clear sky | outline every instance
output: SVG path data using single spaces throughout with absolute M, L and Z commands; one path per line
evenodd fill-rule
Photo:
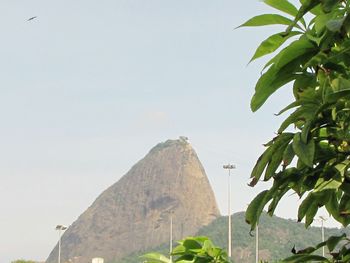
M 0 11 L 0 174 L 1 178 L 0 191 L 0 263 L 20 258 L 45 260 L 57 241 L 57 233 L 53 228 L 58 224 L 70 225 L 96 198 L 101 192 L 120 178 L 157 143 L 183 135 L 188 136 L 205 168 L 223 214 L 227 214 L 226 205 L 227 174 L 222 168 L 223 163 L 232 162 L 238 166 L 233 173 L 232 188 L 233 212 L 244 210 L 249 202 L 265 185 L 252 189 L 248 187 L 250 170 L 263 149 L 261 145 L 273 136 L 281 120 L 274 115 L 290 96 L 290 90 L 284 89 L 276 95 L 257 114 L 250 113 L 249 104 L 263 60 L 246 66 L 256 47 L 273 29 L 233 29 L 253 15 L 273 11 L 257 0 L 240 1 L 230 0 L 52 0 L 2 0 Z M 283 201 L 277 211 L 278 215 L 289 218 L 296 218 L 296 197 L 292 196 Z M 26 20 L 34 16 L 38 17 L 30 21 Z

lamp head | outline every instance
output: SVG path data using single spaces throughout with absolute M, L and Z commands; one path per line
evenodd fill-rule
M 318 217 L 323 221 L 326 221 L 327 219 L 325 217 L 321 216 Z
M 226 169 L 235 169 L 236 167 L 237 166 L 230 164 L 226 164 L 228 165 L 223 165 L 223 168 Z

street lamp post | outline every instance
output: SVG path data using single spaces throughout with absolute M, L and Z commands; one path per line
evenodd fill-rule
M 257 223 L 256 226 L 256 256 L 255 254 L 256 258 L 256 263 L 260 262 L 259 261 L 259 227 Z
M 61 231 L 63 231 L 67 229 L 67 227 L 63 225 L 57 225 L 55 229 L 58 230 L 59 237 L 58 244 L 58 263 L 62 262 L 60 261 L 61 259 L 60 260 L 61 254 Z
M 226 164 L 228 165 L 223 165 L 223 168 L 228 170 L 228 256 L 231 260 L 232 252 L 232 246 L 231 225 L 231 188 L 230 177 L 230 173 L 231 169 L 235 169 L 236 167 L 237 166 L 230 164 Z
M 319 216 L 321 222 L 321 226 L 322 242 L 326 241 L 325 240 L 324 231 L 324 221 L 326 221 L 326 220 L 323 216 Z M 322 249 L 322 255 L 324 258 L 325 254 L 325 246 L 323 246 Z

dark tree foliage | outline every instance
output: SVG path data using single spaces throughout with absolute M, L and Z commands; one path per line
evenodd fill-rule
M 263 68 L 263 73 L 257 82 L 254 95 L 251 101 L 251 109 L 256 112 L 276 90 L 289 83 L 293 90 L 294 98 L 278 115 L 286 113 L 286 118 L 281 124 L 276 137 L 266 144 L 266 150 L 259 158 L 251 174 L 250 186 L 254 187 L 259 180 L 273 181 L 272 187 L 258 194 L 248 207 L 246 214 L 246 220 L 254 229 L 264 208 L 268 207 L 268 213 L 272 215 L 281 198 L 289 191 L 295 191 L 303 200 L 298 210 L 298 221 L 305 220 L 306 228 L 312 223 L 319 208 L 325 207 L 331 216 L 345 227 L 350 224 L 350 134 L 349 130 L 350 118 L 350 9 L 348 1 L 334 0 L 301 0 L 298 8 L 286 0 L 264 0 L 263 2 L 285 14 L 267 14 L 256 16 L 240 26 L 245 27 L 277 24 L 286 25 L 285 30 L 269 37 L 257 48 L 252 60 L 280 50 Z M 345 235 L 338 237 L 331 237 L 325 242 L 301 251 L 292 251 L 296 254 L 284 262 L 350 262 L 349 239 Z M 326 244 L 331 254 L 328 259 L 312 253 Z M 291 42 L 283 47 L 288 38 Z

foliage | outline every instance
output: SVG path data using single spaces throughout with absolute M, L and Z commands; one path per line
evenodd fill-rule
M 306 228 L 312 223 L 319 208 L 325 207 L 331 216 L 346 227 L 350 222 L 350 175 L 349 171 L 350 161 L 350 134 L 349 130 L 350 120 L 350 13 L 350 3 L 346 0 L 300 0 L 301 5 L 298 9 L 286 0 L 263 0 L 266 4 L 288 15 L 288 17 L 275 14 L 260 15 L 249 20 L 240 26 L 262 26 L 274 24 L 288 25 L 285 30 L 269 37 L 258 47 L 252 59 L 253 60 L 281 49 L 264 67 L 263 72 L 255 87 L 255 93 L 251 101 L 251 109 L 256 112 L 272 94 L 288 83 L 292 84 L 294 100 L 277 115 L 293 110 L 282 123 L 275 138 L 266 144 L 267 148 L 258 160 L 251 174 L 251 186 L 255 186 L 260 179 L 266 181 L 273 180 L 272 188 L 259 193 L 247 208 L 246 219 L 253 231 L 264 208 L 268 205 L 268 213 L 272 215 L 281 198 L 291 189 L 303 199 L 298 211 L 298 221 L 305 220 Z M 346 262 L 350 261 L 350 250 L 345 246 L 335 253 L 328 244 L 338 241 L 348 241 L 345 237 L 333 238 L 313 248 L 300 251 L 284 262 L 305 262 L 309 261 L 332 262 L 327 259 L 312 254 L 315 250 L 327 245 L 330 250 L 333 262 Z M 288 38 L 292 41 L 282 49 Z
M 180 244 L 174 248 L 171 254 L 175 258 L 172 260 L 159 253 L 150 253 L 143 256 L 147 260 L 144 262 L 151 263 L 169 263 L 173 262 L 184 263 L 188 262 L 199 263 L 205 263 L 209 262 L 216 263 L 227 263 L 229 262 L 226 254 L 221 248 L 217 247 L 206 237 L 202 236 L 196 237 L 188 237 L 178 242 Z
M 315 261 L 322 262 L 350 262 L 350 252 L 349 247 L 350 243 L 350 239 L 347 238 L 345 234 L 339 236 L 331 236 L 328 240 L 321 243 L 314 247 L 309 247 L 305 249 L 298 251 L 294 249 L 291 251 L 296 254 L 282 261 L 286 263 L 299 262 Z M 331 251 L 332 258 L 333 260 L 331 261 L 321 256 L 312 254 L 314 252 L 323 246 L 327 246 L 328 250 Z M 340 245 L 340 247 L 337 252 L 334 252 L 335 248 Z

